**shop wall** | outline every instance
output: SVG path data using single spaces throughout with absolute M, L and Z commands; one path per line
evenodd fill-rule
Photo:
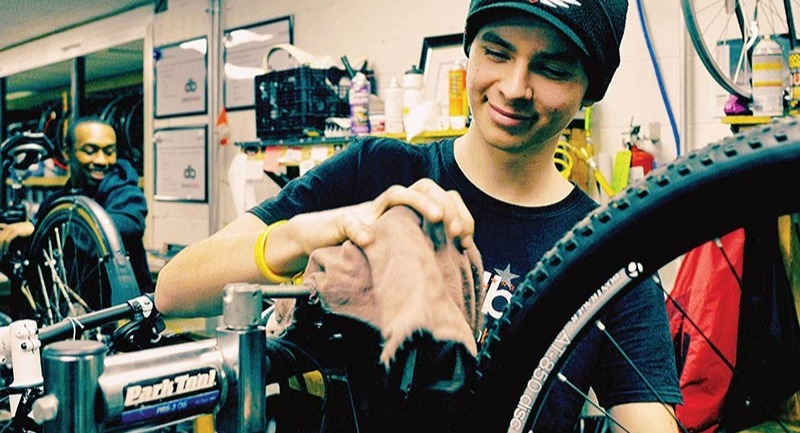
M 604 100 L 595 105 L 594 128 L 594 143 L 599 148 L 601 161 L 609 161 L 616 152 L 623 149 L 623 134 L 629 130 L 631 124 L 643 125 L 643 133 L 649 134 L 647 127 L 652 121 L 660 125 L 660 141 L 657 145 L 667 161 L 673 159 L 678 153 L 676 141 L 680 144 L 680 154 L 702 147 L 731 133 L 721 122 L 722 110 L 717 104 L 716 94 L 721 90 L 705 70 L 696 55 L 686 32 L 679 2 L 667 2 L 655 0 L 630 0 L 626 31 L 622 45 L 621 64 Z M 662 84 L 658 82 L 642 22 L 646 25 L 652 50 L 662 77 Z M 672 122 L 680 133 L 676 140 L 671 126 Z M 667 103 L 671 106 L 672 120 L 668 114 Z M 663 98 L 660 86 L 665 90 L 667 102 Z M 643 3 L 641 16 L 639 3 Z
M 728 135 L 729 131 L 720 121 L 722 112 L 715 98 L 720 89 L 705 71 L 696 56 L 686 33 L 679 3 L 654 0 L 642 0 L 642 15 L 637 0 L 630 0 L 626 32 L 623 39 L 621 65 L 605 99 L 594 107 L 594 141 L 604 161 L 610 161 L 614 154 L 623 148 L 623 134 L 629 131 L 631 124 L 648 125 L 655 121 L 661 126 L 659 147 L 667 159 Z M 380 96 L 392 76 L 400 77 L 409 66 L 418 63 L 423 37 L 461 32 L 468 6 L 468 0 L 445 0 L 434 2 L 415 0 L 400 2 L 357 0 L 343 0 L 322 2 L 311 0 L 279 1 L 227 0 L 224 6 L 225 23 L 229 28 L 256 21 L 255 17 L 270 18 L 291 14 L 295 17 L 295 44 L 311 53 L 332 55 L 336 59 L 346 54 L 351 60 L 366 58 L 376 71 Z M 231 117 L 234 139 L 247 141 L 255 138 L 254 114 L 248 110 Z M 642 22 L 646 24 L 653 53 L 657 59 L 672 114 L 670 118 L 656 78 L 655 67 L 651 59 Z M 236 216 L 228 205 L 222 213 L 224 222 Z M 672 124 L 682 133 L 675 139 Z
M 201 37 L 209 38 L 207 110 L 208 114 L 157 118 L 151 113 L 152 129 L 145 132 L 145 137 L 153 137 L 159 130 L 190 127 L 206 127 L 208 132 L 208 169 L 206 173 L 211 180 L 211 174 L 217 172 L 215 147 L 211 145 L 213 139 L 210 128 L 217 104 L 214 92 L 213 77 L 214 59 L 210 46 L 214 14 L 212 7 L 214 3 L 206 0 L 173 0 L 168 2 L 168 9 L 155 15 L 148 34 L 150 52 L 156 48 L 168 46 Z M 206 203 L 183 201 L 175 201 L 156 199 L 154 190 L 156 170 L 152 170 L 155 165 L 155 144 L 146 143 L 150 156 L 146 162 L 151 169 L 151 175 L 145 177 L 148 184 L 148 203 L 150 211 L 148 218 L 148 232 L 145 239 L 147 247 L 157 249 L 170 245 L 186 245 L 211 235 L 213 208 L 211 204 L 215 203 L 213 184 L 209 183 Z M 150 90 L 154 89 L 156 77 L 153 73 L 152 54 L 149 60 L 151 65 L 145 68 L 145 75 L 150 77 L 150 83 L 146 83 L 146 89 Z M 154 109 L 154 91 L 150 91 L 149 108 Z
M 203 125 L 209 126 L 209 174 L 213 175 L 209 188 L 210 203 L 165 202 L 153 199 L 153 158 L 151 144 L 145 145 L 145 188 L 150 207 L 146 245 L 150 248 L 159 248 L 166 244 L 187 244 L 202 239 L 234 219 L 240 212 L 232 198 L 227 173 L 239 152 L 235 145 L 219 147 L 213 125 L 220 108 L 220 86 L 211 81 L 208 114 L 164 119 L 152 119 L 153 95 L 152 59 L 149 55 L 151 48 L 201 36 L 218 37 L 219 31 L 258 23 L 291 14 L 294 18 L 294 40 L 296 45 L 312 53 L 340 58 L 344 54 L 357 66 L 365 58 L 375 71 L 380 95 L 392 76 L 400 77 L 411 65 L 418 63 L 423 39 L 430 36 L 461 32 L 469 0 L 406 0 L 393 2 L 368 0 L 170 0 L 167 12 L 136 11 L 114 19 L 110 29 L 98 32 L 105 35 L 145 33 L 145 76 L 146 138 L 161 128 Z M 643 0 L 645 18 L 677 126 L 682 131 L 681 152 L 703 146 L 730 133 L 720 122 L 721 110 L 715 104 L 715 94 L 718 90 L 696 57 L 686 35 L 679 3 L 656 0 Z M 594 113 L 594 142 L 606 160 L 622 148 L 622 138 L 632 122 L 645 125 L 657 121 L 661 126 L 661 146 L 668 155 L 676 155 L 675 143 L 644 35 L 637 2 L 632 0 L 622 50 L 622 63 L 605 99 L 596 105 Z M 257 141 L 254 109 L 228 112 L 231 142 Z M 243 166 L 252 178 L 258 200 L 274 195 L 279 187 L 261 175 L 259 161 L 249 161 Z M 0 76 L 7 75 L 9 70 L 26 70 L 13 62 L 32 61 L 29 54 L 34 47 L 23 46 L 0 54 Z M 69 31 L 78 40 L 99 39 L 96 24 Z M 218 72 L 219 60 L 212 56 L 209 65 L 212 75 Z M 61 59 L 37 57 L 44 65 Z M 112 46 L 122 41 L 110 39 L 107 45 Z M 48 40 L 36 42 L 44 46 Z M 142 13 L 148 21 L 143 24 Z
M 424 37 L 457 33 L 462 31 L 468 5 L 467 0 L 440 0 L 433 2 L 422 0 L 395 1 L 343 0 L 332 1 L 298 0 L 288 2 L 281 0 L 225 0 L 222 9 L 225 28 L 234 28 L 288 15 L 294 17 L 294 44 L 306 51 L 318 55 L 329 55 L 333 60 L 346 56 L 356 68 L 364 59 L 375 72 L 379 93 L 382 97 L 384 88 L 394 76 L 401 80 L 404 72 L 419 63 Z M 257 141 L 254 109 L 228 113 L 233 141 Z M 278 187 L 259 173 L 261 167 L 256 160 L 246 167 L 250 178 L 260 178 L 260 181 L 251 181 L 259 198 L 271 196 L 278 192 Z M 229 194 L 222 194 L 220 214 L 220 228 L 240 214 Z M 230 191 L 231 187 L 224 175 L 230 168 L 237 150 L 229 147 L 221 151 L 220 157 L 223 174 L 220 187 L 222 191 Z

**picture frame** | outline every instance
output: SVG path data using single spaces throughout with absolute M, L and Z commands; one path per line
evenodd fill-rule
M 154 49 L 154 117 L 161 118 L 207 113 L 208 83 L 207 58 L 208 54 L 208 40 L 205 36 L 169 45 L 160 46 Z
M 419 67 L 423 72 L 424 85 L 423 100 L 438 101 L 445 107 L 449 106 L 448 73 L 457 60 L 465 60 L 466 56 L 463 51 L 463 33 L 456 33 L 425 37 L 423 41 Z
M 228 111 L 247 109 L 253 108 L 255 104 L 255 93 L 254 86 L 255 76 L 265 73 L 264 66 L 265 56 L 271 47 L 277 44 L 288 43 L 293 44 L 294 15 L 289 15 L 246 26 L 226 30 L 223 35 L 224 62 L 223 73 L 223 89 L 224 105 Z M 284 52 L 277 52 L 272 57 L 270 61 L 274 68 L 279 69 L 287 68 L 291 65 L 289 55 Z
M 155 130 L 153 139 L 155 172 L 154 199 L 158 201 L 187 202 L 208 203 L 208 183 L 207 179 L 208 161 L 208 126 L 193 126 L 164 128 Z

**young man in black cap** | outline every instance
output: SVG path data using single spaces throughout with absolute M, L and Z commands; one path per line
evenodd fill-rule
M 557 171 L 553 159 L 559 136 L 581 107 L 601 100 L 620 62 L 619 51 L 627 10 L 627 0 L 526 0 L 512 1 L 472 0 L 466 23 L 464 47 L 468 55 L 467 86 L 473 119 L 465 136 L 413 147 L 402 141 L 378 138 L 355 138 L 344 151 L 286 185 L 277 197 L 266 200 L 210 238 L 185 249 L 161 271 L 156 291 L 156 305 L 162 312 L 181 315 L 218 314 L 221 310 L 221 288 L 230 281 L 282 282 L 303 269 L 313 249 L 339 244 L 348 239 L 363 247 L 373 241 L 369 225 L 391 206 L 410 205 L 429 221 L 444 222 L 448 234 L 466 246 L 476 244 L 481 253 L 489 287 L 483 309 L 490 323 L 499 316 L 515 286 L 543 255 L 570 228 L 597 204 Z M 595 334 L 582 343 L 568 377 L 585 390 L 591 385 L 604 405 L 628 431 L 674 432 L 673 406 L 681 400 L 662 291 L 651 281 L 646 289 L 633 291 L 610 310 L 608 324 L 631 358 L 642 363 L 649 385 L 640 380 L 620 354 Z M 535 431 L 571 431 L 585 401 L 565 387 L 556 389 Z M 268 237 L 252 258 L 258 236 L 267 230 Z M 665 404 L 661 403 L 648 386 L 654 386 Z

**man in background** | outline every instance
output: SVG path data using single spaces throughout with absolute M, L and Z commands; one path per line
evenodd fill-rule
M 0 258 L 5 257 L 12 247 L 12 241 L 18 240 L 17 245 L 33 235 L 37 222 L 44 218 L 44 213 L 51 203 L 61 197 L 72 194 L 80 194 L 95 200 L 110 216 L 118 230 L 131 263 L 141 293 L 153 292 L 154 287 L 142 239 L 145 227 L 145 219 L 148 211 L 145 197 L 138 185 L 139 179 L 138 173 L 128 161 L 117 158 L 116 133 L 112 126 L 106 121 L 98 117 L 85 117 L 76 120 L 70 127 L 65 140 L 64 155 L 69 165 L 70 176 L 64 187 L 50 194 L 41 204 L 38 212 L 32 220 L 9 224 L 0 224 Z

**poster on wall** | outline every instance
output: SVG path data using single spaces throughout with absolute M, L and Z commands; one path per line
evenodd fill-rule
M 191 127 L 167 128 L 156 130 L 154 136 L 155 174 L 155 199 L 161 201 L 207 202 L 207 130 L 205 126 Z
M 203 37 L 172 45 L 164 46 L 154 49 L 155 79 L 155 117 L 159 118 L 183 115 L 200 114 L 205 114 L 207 110 L 207 38 Z
M 226 110 L 231 110 L 253 108 L 255 102 L 254 91 L 254 78 L 266 72 L 265 66 L 266 56 L 272 46 L 279 44 L 293 43 L 293 16 L 286 16 L 258 24 L 225 31 L 223 39 L 224 51 L 224 99 Z M 276 70 L 288 68 L 291 60 L 286 52 L 276 52 L 269 60 L 271 69 Z
M 439 101 L 443 107 L 447 107 L 449 103 L 449 87 L 448 74 L 456 62 L 466 60 L 463 50 L 463 33 L 434 36 L 424 38 L 419 67 L 423 70 L 424 88 L 423 100 L 430 101 Z

